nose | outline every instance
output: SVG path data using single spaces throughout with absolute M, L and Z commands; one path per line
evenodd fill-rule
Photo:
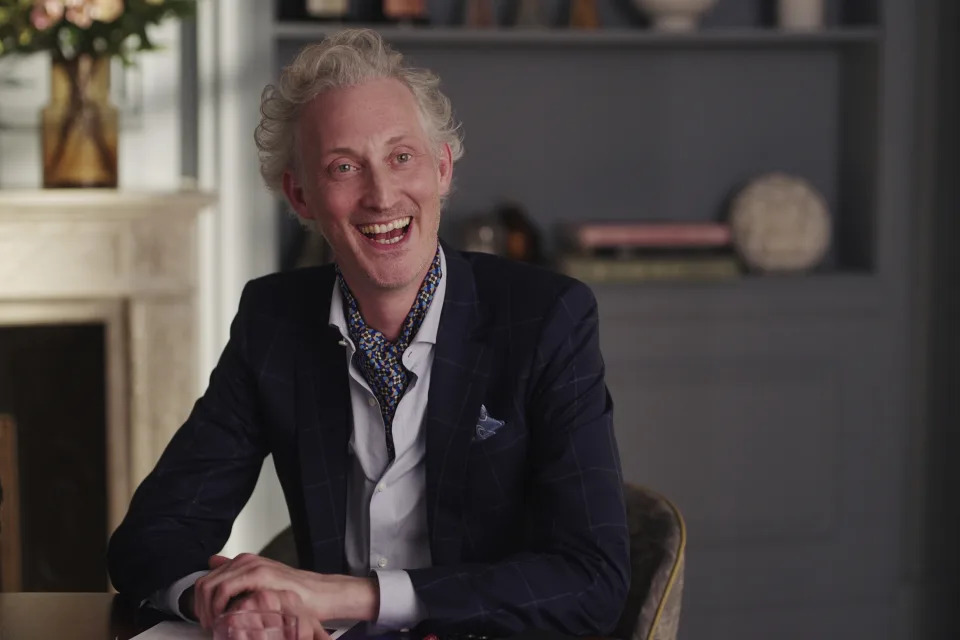
M 389 210 L 397 204 L 399 190 L 396 182 L 397 178 L 388 169 L 376 167 L 371 169 L 367 172 L 365 188 L 362 201 L 364 207 L 377 211 L 384 211 Z

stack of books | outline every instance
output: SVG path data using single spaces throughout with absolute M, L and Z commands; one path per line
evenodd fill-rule
M 564 254 L 559 261 L 559 269 L 568 275 L 587 282 L 641 282 L 655 280 L 713 280 L 735 278 L 741 274 L 741 266 L 733 250 L 729 225 L 718 222 L 662 222 L 636 221 L 632 222 L 596 222 L 567 225 L 561 232 Z

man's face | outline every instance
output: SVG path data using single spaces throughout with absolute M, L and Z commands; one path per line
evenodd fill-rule
M 418 288 L 436 252 L 442 196 L 449 191 L 452 169 L 449 147 L 434 144 L 424 130 L 413 94 L 400 81 L 383 78 L 357 86 L 327 91 L 305 105 L 300 115 L 298 140 L 299 171 L 284 174 L 284 191 L 299 216 L 313 221 L 332 247 L 338 265 L 354 292 L 360 295 L 386 289 Z

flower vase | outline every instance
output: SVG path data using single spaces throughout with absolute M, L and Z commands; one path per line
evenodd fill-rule
M 50 101 L 42 111 L 43 185 L 47 188 L 72 188 L 85 187 L 116 188 L 118 173 L 117 159 L 118 111 L 109 101 L 110 58 L 83 55 L 69 60 L 55 58 L 52 65 Z

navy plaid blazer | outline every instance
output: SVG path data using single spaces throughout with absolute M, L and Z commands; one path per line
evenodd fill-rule
M 409 570 L 415 590 L 429 613 L 424 628 L 505 635 L 534 627 L 582 635 L 609 633 L 621 612 L 629 585 L 629 550 L 620 465 L 599 343 L 596 302 L 588 287 L 568 277 L 487 255 L 456 252 L 445 245 L 448 285 L 437 338 L 426 419 L 426 488 L 432 568 Z M 269 275 L 246 285 L 229 339 L 207 389 L 134 496 L 128 513 L 109 544 L 109 571 L 117 591 L 137 601 L 208 564 L 206 559 L 224 546 L 234 520 L 254 489 L 264 457 L 271 453 L 286 499 L 302 569 L 341 574 L 346 567 L 344 546 L 348 442 L 352 424 L 346 363 L 338 332 L 327 324 L 335 270 L 328 266 Z M 481 404 L 504 424 L 491 438 L 475 438 Z

